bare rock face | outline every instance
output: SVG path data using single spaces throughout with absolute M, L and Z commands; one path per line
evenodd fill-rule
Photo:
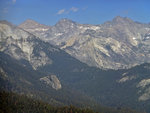
M 46 31 L 40 31 L 36 32 L 39 37 L 43 40 L 55 45 L 59 46 L 60 48 L 64 50 L 72 56 L 85 63 L 89 65 L 90 66 L 95 66 L 100 68 L 111 69 L 116 69 L 129 68 L 142 63 L 150 61 L 150 29 L 150 25 L 132 21 L 132 20 L 128 18 L 118 17 L 120 16 L 116 17 L 111 21 L 106 22 L 103 24 L 99 25 L 79 24 L 70 20 L 66 19 L 63 19 L 59 21 L 56 25 L 52 26 Z M 24 26 L 19 26 L 23 29 L 27 30 L 32 33 L 34 32 L 30 29 L 26 29 L 29 27 L 24 24 Z
M 139 98 L 139 101 L 145 101 L 150 99 L 150 79 L 144 79 L 142 80 L 138 83 L 137 88 L 141 89 L 139 91 L 140 95 L 141 94 Z
M 135 69 L 137 70 L 141 70 L 144 72 L 140 74 L 140 72 L 136 72 L 134 69 L 132 72 L 130 71 L 129 70 L 123 73 L 122 74 L 119 78 L 121 79 L 117 79 L 116 82 L 121 85 L 125 85 L 125 84 L 129 86 L 130 88 L 131 84 L 129 83 L 131 83 L 135 84 L 131 86 L 134 87 L 136 89 L 136 93 L 138 96 L 137 100 L 140 102 L 143 101 L 149 101 L 150 99 L 150 76 L 149 78 L 150 65 L 146 65 L 144 66 L 140 66 L 139 69 Z M 144 71 L 143 71 L 144 69 L 147 74 L 145 75 Z
M 49 52 L 60 51 L 56 48 L 55 48 L 52 46 L 47 47 L 46 43 L 44 42 L 34 35 L 30 33 L 25 31 L 14 25 L 13 25 L 6 21 L 0 21 L 0 51 L 5 53 L 8 54 L 14 58 L 18 60 L 22 60 L 23 59 L 29 61 L 29 62 L 33 68 L 34 69 L 36 70 L 38 68 L 44 66 L 48 64 L 52 64 L 52 60 L 49 55 Z M 46 48 L 48 49 L 43 49 Z
M 62 88 L 61 84 L 59 80 L 56 76 L 57 75 L 49 75 L 51 76 L 47 76 L 40 78 L 40 81 L 45 83 L 45 84 L 50 86 L 54 89 L 58 90 Z
M 24 30 L 29 31 L 31 32 L 29 33 L 31 33 L 38 36 L 39 37 L 43 37 L 48 29 L 50 28 L 50 26 L 42 25 L 44 24 L 39 24 L 39 23 L 34 21 L 30 19 L 27 20 L 18 26 L 21 28 L 24 28 Z M 39 34 L 40 32 L 40 36 Z

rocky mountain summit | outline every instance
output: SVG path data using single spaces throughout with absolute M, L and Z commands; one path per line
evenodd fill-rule
M 0 35 L 1 33 L 0 40 L 0 46 L 1 50 L 0 51 L 5 53 L 8 54 L 14 58 L 18 60 L 25 60 L 29 61 L 31 65 L 35 70 L 40 67 L 48 64 L 52 64 L 52 60 L 51 59 L 48 55 L 47 50 L 52 52 L 58 51 L 60 50 L 54 47 L 49 45 L 42 41 L 37 37 L 32 34 L 25 31 L 19 28 L 14 25 L 11 24 L 6 21 L 1 21 L 0 24 Z M 47 49 L 46 51 L 45 49 L 46 47 Z
M 27 20 L 21 24 L 20 23 L 19 27 L 24 29 L 24 30 L 32 32 L 32 34 L 37 35 L 39 37 L 43 37 L 48 29 L 51 27 L 49 26 L 45 26 L 47 25 L 40 24 L 37 22 L 33 20 L 29 19 Z
M 150 60 L 150 25 L 148 24 L 144 24 L 137 22 L 135 22 L 129 18 L 117 16 L 119 17 L 115 17 L 112 21 L 105 22 L 104 24 L 98 25 L 80 24 L 67 19 L 63 19 L 59 21 L 56 25 L 50 27 L 45 31 L 41 30 L 37 31 L 36 32 L 36 36 L 38 36 L 43 40 L 59 47 L 64 50 L 72 56 L 85 63 L 89 65 L 90 66 L 95 66 L 100 68 L 111 69 L 116 69 L 129 68 L 136 65 L 141 64 L 145 62 L 149 62 Z M 28 24 L 28 20 L 22 24 L 18 26 L 26 30 L 31 33 L 35 34 L 34 28 L 34 29 L 28 29 L 28 26 L 25 24 Z M 33 23 L 32 27 L 33 26 L 34 26 L 34 21 Z

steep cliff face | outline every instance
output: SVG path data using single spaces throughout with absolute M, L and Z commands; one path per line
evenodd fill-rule
M 5 53 L 8 54 L 14 58 L 19 60 L 23 59 L 29 61 L 33 68 L 36 69 L 40 67 L 48 64 L 52 64 L 52 60 L 51 59 L 48 55 L 48 51 L 52 52 L 59 51 L 59 49 L 55 48 L 52 46 L 47 46 L 47 44 L 39 39 L 39 38 L 11 24 L 5 21 L 1 21 L 3 22 L 0 22 L 0 34 L 1 32 L 0 41 L 1 45 L 0 46 L 1 50 L 0 51 Z M 47 49 L 47 50 L 45 49 L 46 47 Z
M 70 20 L 66 19 L 63 19 L 59 21 L 56 25 L 50 27 L 47 31 L 43 32 L 41 31 L 36 32 L 38 37 L 39 35 L 42 40 L 52 43 L 51 44 L 59 46 L 59 47 L 67 52 L 74 57 L 87 64 L 91 66 L 94 66 L 102 68 L 116 69 L 125 68 L 129 68 L 138 64 L 139 64 L 150 61 L 150 44 L 149 46 L 150 40 L 150 28 L 149 24 L 144 24 L 132 21 L 132 20 L 128 18 L 118 17 L 120 16 L 116 17 L 111 21 L 109 21 L 101 25 L 97 25 L 79 24 Z M 19 26 L 27 31 L 33 33 L 31 29 L 26 29 L 27 27 L 25 24 L 29 22 L 24 22 L 24 26 Z M 46 34 L 44 35 L 40 36 L 42 35 L 40 34 Z

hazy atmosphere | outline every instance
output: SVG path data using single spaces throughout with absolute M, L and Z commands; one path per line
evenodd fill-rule
M 0 113 L 150 113 L 150 0 L 0 0 Z

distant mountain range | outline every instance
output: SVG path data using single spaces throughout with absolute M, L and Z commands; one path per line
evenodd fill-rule
M 69 55 L 60 49 L 53 46 L 48 43 L 42 41 L 37 37 L 11 24 L 5 21 L 1 21 L 3 22 L 0 22 L 0 32 L 1 36 L 0 39 L 1 47 L 0 45 L 1 50 L 0 55 L 0 78 L 1 82 L 0 83 L 1 89 L 7 89 L 5 90 L 16 92 L 21 94 L 25 94 L 30 97 L 34 98 L 41 99 L 54 105 L 65 105 L 72 104 L 80 106 L 88 105 L 90 106 L 89 102 L 93 103 L 94 106 L 97 103 L 93 101 L 93 99 L 89 97 L 84 94 L 77 91 L 78 90 L 74 91 L 68 84 L 66 84 L 64 80 L 68 78 L 69 80 L 69 72 L 73 70 L 74 69 L 76 65 L 86 65 L 81 63 L 77 60 L 73 58 Z M 64 76 L 63 72 L 67 72 L 66 76 Z M 70 66 L 73 65 L 73 67 Z
M 139 64 L 145 63 L 150 61 L 150 25 L 132 21 L 132 20 L 128 18 L 118 17 L 120 16 L 116 17 L 111 21 L 105 22 L 104 24 L 98 25 L 80 24 L 75 22 L 71 20 L 65 19 L 60 20 L 56 25 L 52 26 L 50 26 L 42 25 L 32 20 L 28 20 L 19 25 L 19 27 L 37 36 L 41 39 L 54 45 L 58 46 L 74 57 L 90 66 L 95 66 L 100 68 L 109 69 L 118 69 L 129 68 Z
M 0 86 L 1 90 L 13 91 L 17 93 L 26 95 L 33 98 L 37 98 L 58 106 L 72 104 L 81 107 L 87 106 L 96 109 L 100 108 L 102 104 L 107 106 L 119 108 L 124 107 L 128 107 L 142 111 L 150 112 L 149 105 L 150 107 L 150 66 L 149 61 L 150 47 L 149 31 L 150 29 L 148 24 L 143 24 L 135 22 L 127 18 L 117 17 L 111 22 L 107 22 L 102 25 L 81 25 L 66 19 L 62 19 L 54 26 L 47 26 L 37 23 L 32 20 L 28 20 L 19 26 L 16 26 L 6 21 L 0 21 Z M 129 68 L 127 69 L 118 69 L 120 68 Z

